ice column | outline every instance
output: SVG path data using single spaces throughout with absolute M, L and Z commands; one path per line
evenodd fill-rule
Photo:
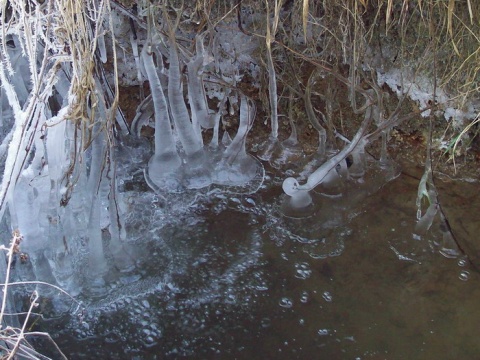
M 294 120 L 293 107 L 293 94 L 290 94 L 289 103 L 289 114 L 288 116 L 291 130 L 291 134 L 286 140 L 282 141 L 277 152 L 273 155 L 270 164 L 274 167 L 280 167 L 285 165 L 289 166 L 290 165 L 297 164 L 299 159 L 303 154 L 303 149 L 298 141 L 296 125 Z
M 93 127 L 93 133 L 95 137 L 91 146 L 91 152 L 90 173 L 88 179 L 86 191 L 86 196 L 88 200 L 87 205 L 89 212 L 88 244 L 89 258 L 89 264 L 88 275 L 90 282 L 89 287 L 92 292 L 98 292 L 102 291 L 104 284 L 103 276 L 107 269 L 103 245 L 101 225 L 101 217 L 100 204 L 101 206 L 100 191 L 101 181 L 105 181 L 102 175 L 104 167 L 105 151 L 105 144 L 104 135 L 101 129 L 102 124 L 98 120 Z
M 248 132 L 252 126 L 255 116 L 255 106 L 251 100 L 247 100 L 246 95 L 241 95 L 240 120 L 239 128 L 236 135 L 223 154 L 222 161 L 217 165 L 214 176 L 215 176 L 214 182 L 219 184 L 228 185 L 243 185 L 252 179 L 257 173 L 259 165 L 258 161 L 246 153 L 245 145 Z
M 168 94 L 171 110 L 176 130 L 181 142 L 187 157 L 192 156 L 197 153 L 202 152 L 203 142 L 193 128 L 183 94 L 183 85 L 180 70 L 180 65 L 177 52 L 176 44 L 172 42 L 170 50 L 170 66 L 169 71 Z
M 183 93 L 183 85 L 180 70 L 180 66 L 175 39 L 171 36 L 169 79 L 168 86 L 168 99 L 170 104 L 170 108 L 175 125 L 176 132 L 181 142 L 185 155 L 184 179 L 186 188 L 202 188 L 211 184 L 210 165 L 204 153 L 202 136 L 196 129 L 196 125 L 192 124 L 185 101 Z
M 312 125 L 317 131 L 319 136 L 319 144 L 316 156 L 320 159 L 316 159 L 323 161 L 326 155 L 326 150 L 327 134 L 325 129 L 320 123 L 313 109 L 311 98 L 311 87 L 313 86 L 315 79 L 316 74 L 315 70 L 311 75 L 308 81 L 305 91 L 304 98 L 305 108 L 307 115 L 308 119 Z
M 155 152 L 148 164 L 148 176 L 151 182 L 156 186 L 160 188 L 169 187 L 173 185 L 166 182 L 170 181 L 174 181 L 175 175 L 181 165 L 181 159 L 177 152 L 175 141 L 170 121 L 167 102 L 157 73 L 153 61 L 153 54 L 150 46 L 145 46 L 142 51 L 141 55 L 145 70 L 149 81 L 154 107 L 155 129 Z M 158 63 L 163 60 L 157 59 Z
M 215 127 L 215 119 L 212 113 L 208 108 L 202 76 L 203 67 L 210 61 L 210 57 L 205 54 L 203 43 L 204 35 L 199 35 L 196 40 L 196 55 L 187 63 L 188 77 L 188 93 L 192 116 L 192 122 L 195 126 L 198 123 L 201 127 L 209 129 Z

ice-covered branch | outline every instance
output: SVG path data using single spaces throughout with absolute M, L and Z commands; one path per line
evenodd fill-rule
M 335 171 L 335 168 L 350 154 L 359 147 L 364 147 L 366 143 L 365 134 L 372 119 L 371 113 L 367 112 L 361 125 L 351 142 L 341 151 L 328 160 L 321 166 L 311 174 L 309 175 L 306 183 L 301 185 L 300 185 L 296 179 L 290 178 L 285 179 L 283 183 L 283 189 L 287 195 L 294 196 L 302 192 L 308 192 L 324 181 L 331 171 Z

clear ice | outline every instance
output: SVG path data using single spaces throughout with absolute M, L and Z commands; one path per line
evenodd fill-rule
M 261 164 L 252 156 L 246 153 L 246 143 L 247 135 L 253 124 L 256 112 L 254 103 L 241 94 L 240 119 L 240 124 L 236 135 L 224 152 L 221 160 L 217 165 L 214 172 L 214 183 L 222 185 L 244 185 L 254 178 L 258 173 Z
M 182 161 L 177 151 L 176 142 L 172 129 L 169 115 L 167 101 L 154 64 L 153 57 L 154 54 L 152 46 L 144 46 L 141 54 L 142 60 L 150 86 L 154 108 L 155 128 L 155 147 L 154 154 L 149 161 L 147 169 L 148 177 L 153 186 L 160 189 L 174 189 L 179 186 L 175 183 L 179 181 L 179 171 Z M 157 64 L 163 61 L 160 54 L 157 51 Z

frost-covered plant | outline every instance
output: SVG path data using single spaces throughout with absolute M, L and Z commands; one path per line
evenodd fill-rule
M 7 10 L 7 2 L 3 2 L 1 30 L 3 34 L 1 46 L 3 60 L 0 66 L 0 79 L 14 119 L 0 195 L 0 215 L 4 213 L 6 204 L 20 176 L 21 171 L 38 165 L 42 156 L 46 159 L 56 181 L 62 180 L 65 187 L 63 202 L 67 202 L 73 184 L 72 177 L 78 164 L 78 160 L 96 135 L 93 124 L 99 122 L 103 123 L 95 129 L 107 132 L 110 142 L 115 118 L 116 98 L 107 106 L 105 100 L 99 91 L 99 84 L 95 78 L 97 40 L 103 36 L 105 19 L 110 13 L 109 2 L 81 2 L 68 0 L 54 2 L 50 1 L 28 6 L 19 1 L 9 1 Z M 65 141 L 64 131 L 48 130 L 57 126 L 64 127 L 65 122 L 69 123 L 65 131 L 75 132 L 71 141 Z M 70 159 L 70 166 L 65 170 L 65 157 Z M 104 57 L 105 51 L 102 40 L 100 54 Z M 44 153 L 42 142 L 46 144 L 46 150 L 57 153 Z M 26 86 L 30 94 L 25 98 L 24 91 Z M 59 169 L 64 169 L 66 173 L 62 174 L 58 173 Z M 55 104 L 54 109 L 48 104 Z M 61 147 L 57 149 L 54 143 Z
M 118 82 L 108 84 L 102 66 L 106 59 L 111 62 L 116 80 L 116 48 L 107 50 L 106 33 L 115 41 L 109 1 L 78 1 L 70 0 L 30 2 L 15 1 L 1 2 L 0 41 L 0 76 L 2 95 L 8 102 L 2 101 L 3 125 L 12 127 L 2 140 L 1 148 L 5 156 L 4 169 L 0 192 L 0 220 L 8 209 L 11 228 L 19 228 L 26 240 L 27 251 L 47 250 L 41 261 L 32 263 L 39 279 L 45 276 L 53 276 L 53 280 L 75 294 L 81 291 L 85 279 L 92 279 L 95 272 L 104 269 L 105 261 L 101 228 L 111 227 L 112 244 L 119 244 L 124 231 L 117 201 L 114 148 L 116 144 L 115 131 L 128 131 L 125 122 L 117 123 Z M 84 246 L 90 257 L 90 266 L 81 269 L 77 275 L 73 257 L 79 255 L 70 249 Z

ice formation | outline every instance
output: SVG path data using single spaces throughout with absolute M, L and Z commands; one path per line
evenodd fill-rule
M 346 188 L 350 187 L 358 188 L 371 186 L 375 189 L 379 184 L 388 182 L 399 175 L 398 167 L 395 163 L 389 160 L 386 147 L 386 133 L 388 129 L 388 122 L 383 117 L 383 103 L 381 91 L 377 88 L 365 91 L 364 95 L 366 99 L 364 119 L 353 139 L 347 143 L 341 151 L 335 152 L 328 158 L 325 147 L 326 131 L 320 124 L 314 113 L 309 100 L 310 96 L 306 96 L 306 110 L 311 122 L 319 132 L 320 146 L 317 152 L 317 161 L 313 161 L 314 165 L 319 161 L 321 165 L 307 175 L 306 183 L 300 184 L 297 179 L 290 177 L 285 179 L 282 186 L 283 190 L 286 195 L 282 207 L 285 214 L 292 217 L 306 215 L 315 210 L 315 204 L 310 192 L 317 188 L 321 193 L 326 194 L 330 193 L 332 189 L 340 195 L 343 193 L 342 186 Z M 365 148 L 377 135 L 382 137 L 381 156 L 375 167 L 378 169 L 372 171 L 372 166 L 368 166 L 367 157 Z M 365 179 L 368 167 L 370 172 L 376 172 L 377 179 L 369 185 L 365 185 Z M 377 127 L 377 131 L 367 135 L 367 130 L 373 121 Z M 377 101 L 372 102 L 375 94 Z
M 244 94 L 233 94 L 231 90 L 224 87 L 224 93 L 216 95 L 219 100 L 217 113 L 209 109 L 202 75 L 204 67 L 211 62 L 211 58 L 203 44 L 206 33 L 196 36 L 195 54 L 189 56 L 184 50 L 180 59 L 179 46 L 172 34 L 169 39 L 170 45 L 168 50 L 158 48 L 156 44 L 146 42 L 141 53 L 142 62 L 151 90 L 151 99 L 147 98 L 140 106 L 132 126 L 135 133 L 139 134 L 141 127 L 149 123 L 148 118 L 153 115 L 155 119 L 155 150 L 145 172 L 146 181 L 154 190 L 160 193 L 180 192 L 189 189 L 202 189 L 213 183 L 226 186 L 244 186 L 260 173 L 261 163 L 246 153 L 245 145 L 248 133 L 253 124 L 255 116 L 255 105 Z M 223 141 L 224 149 L 219 146 L 220 124 L 226 101 L 236 102 L 236 96 L 240 97 L 239 126 L 237 133 L 231 142 Z M 168 54 L 169 69 L 166 84 L 167 94 L 157 74 L 163 73 L 163 52 Z M 186 103 L 183 89 L 184 79 L 179 69 L 186 64 L 189 108 Z M 204 146 L 202 134 L 203 129 L 213 129 L 213 136 L 209 146 Z M 161 39 L 159 33 L 151 38 Z M 153 58 L 154 53 L 156 57 L 156 65 Z M 225 131 L 223 137 L 229 137 Z
M 66 11 L 60 2 L 53 4 L 36 4 L 34 11 L 12 4 L 9 27 L 4 29 L 6 43 L 2 40 L 2 61 L 0 67 L 0 77 L 2 88 L 2 164 L 3 175 L 0 193 L 0 216 L 6 226 L 19 231 L 24 236 L 20 251 L 28 253 L 31 267 L 18 272 L 19 279 L 45 281 L 62 287 L 74 295 L 82 291 L 102 293 L 106 290 L 103 275 L 107 273 L 107 257 L 113 255 L 119 257 L 123 248 L 124 229 L 116 189 L 114 150 L 116 142 L 114 121 L 120 118 L 115 110 L 116 99 L 101 70 L 96 72 L 93 64 L 101 64 L 110 56 L 103 37 L 106 30 L 111 24 L 106 15 L 110 13 L 108 3 L 95 4 L 75 3 L 79 8 Z M 58 43 L 57 30 L 61 28 L 66 32 L 73 29 L 68 24 L 75 24 L 75 37 L 79 41 L 68 45 Z M 42 15 L 42 11 L 53 10 L 59 12 L 55 20 Z M 109 246 L 105 246 L 105 229 L 110 229 Z M 125 123 L 120 123 L 118 133 L 126 129 Z M 63 40 L 68 41 L 68 33 Z M 94 54 L 98 45 L 98 55 Z
M 177 151 L 176 144 L 171 125 L 168 109 L 167 101 L 154 64 L 152 46 L 145 46 L 142 52 L 142 60 L 150 86 L 154 108 L 155 126 L 156 130 L 155 135 L 155 149 L 154 154 L 150 160 L 148 166 L 148 177 L 153 185 L 161 189 L 166 188 L 174 189 L 178 186 L 174 183 L 180 181 L 178 172 L 181 165 L 182 161 Z M 163 61 L 160 54 L 157 51 L 157 63 L 161 64 Z
M 17 37 L 12 35 L 13 45 L 8 51 L 13 74 L 6 78 L 7 70 L 2 71 L 2 123 L 5 130 L 0 150 L 7 156 L 1 193 L 3 204 L 0 210 L 8 213 L 12 227 L 18 227 L 24 236 L 24 250 L 31 255 L 32 276 L 61 286 L 71 293 L 102 297 L 111 290 L 109 284 L 123 285 L 136 272 L 142 248 L 130 244 L 163 228 L 171 208 L 167 212 L 155 211 L 151 216 L 152 231 L 144 229 L 146 223 L 127 212 L 136 204 L 129 196 L 140 196 L 141 207 L 172 206 L 171 198 L 181 199 L 186 204 L 192 204 L 200 193 L 221 189 L 231 193 L 255 192 L 264 180 L 263 165 L 246 151 L 246 141 L 256 116 L 255 103 L 235 86 L 242 76 L 238 67 L 248 67 L 253 74 L 258 68 L 247 54 L 256 48 L 255 39 L 240 33 L 219 32 L 209 43 L 218 44 L 211 49 L 203 44 L 212 33 L 196 35 L 194 51 L 177 42 L 174 34 L 165 37 L 152 27 L 150 37 L 138 31 L 129 44 L 138 69 L 134 75 L 138 84 L 147 79 L 151 94 L 140 103 L 131 131 L 139 135 L 143 126 L 154 125 L 154 151 L 150 154 L 145 141 L 126 136 L 125 131 L 117 133 L 112 123 L 118 117 L 109 104 L 114 103 L 112 93 L 106 89 L 103 78 L 83 79 L 81 71 L 67 63 L 59 65 L 60 71 L 51 70 L 49 81 L 43 83 L 44 102 L 35 105 L 30 95 L 32 59 L 23 55 L 17 46 Z M 363 130 L 344 150 L 329 159 L 309 176 L 306 184 L 301 185 L 293 178 L 286 179 L 282 187 L 290 197 L 289 206 L 298 214 L 312 203 L 314 195 L 311 190 L 320 183 L 324 185 L 341 183 L 347 176 L 362 177 L 365 166 Z M 290 116 L 291 136 L 283 142 L 274 141 L 282 151 L 275 161 L 280 168 L 289 162 L 290 156 L 300 154 L 294 119 Z M 326 134 L 310 105 L 310 115 L 321 137 L 316 159 L 325 160 Z M 222 118 L 227 112 L 238 119 L 238 128 L 234 134 L 222 129 Z M 111 54 L 103 35 L 98 38 L 99 60 L 102 64 Z M 127 186 L 142 187 L 142 165 L 147 183 L 156 193 L 126 191 Z M 276 109 L 275 71 L 270 58 L 271 82 L 271 106 Z M 78 98 L 74 88 L 83 82 L 90 85 L 84 98 Z M 278 136 L 277 114 L 273 110 L 272 137 Z M 111 24 L 104 23 L 101 28 L 89 34 L 103 33 Z M 345 158 L 350 155 L 354 161 L 349 170 Z M 212 137 L 207 145 L 206 129 Z M 133 233 L 137 235 L 134 240 L 126 240 Z M 165 252 L 175 251 L 165 244 Z M 303 99 L 309 105 L 309 94 Z M 18 150 L 28 148 L 27 154 Z M 208 76 L 213 72 L 220 77 Z
M 452 120 L 455 126 L 459 127 L 463 126 L 468 121 L 476 118 L 480 109 L 480 103 L 472 101 L 465 102 L 461 108 L 453 101 L 451 96 L 446 89 L 440 87 L 436 87 L 433 80 L 425 76 L 413 73 L 408 66 L 401 69 L 394 68 L 387 70 L 378 69 L 378 85 L 386 84 L 398 97 L 407 96 L 414 101 L 418 102 L 420 109 L 428 109 L 420 114 L 424 117 L 430 116 L 429 104 L 435 90 L 436 100 L 439 105 L 439 109 L 442 113 L 444 118 L 448 121 Z
M 298 140 L 297 132 L 297 128 L 295 118 L 292 110 L 293 108 L 294 98 L 292 93 L 289 100 L 289 111 L 288 118 L 291 131 L 289 137 L 280 143 L 275 152 L 271 153 L 270 163 L 273 167 L 278 168 L 282 168 L 290 166 L 297 163 L 304 155 L 302 146 Z
M 224 152 L 220 161 L 217 165 L 214 172 L 214 182 L 221 185 L 242 185 L 247 183 L 257 175 L 259 167 L 263 166 L 255 158 L 246 152 L 246 143 L 247 135 L 253 124 L 256 112 L 254 102 L 248 99 L 243 95 L 241 96 L 240 119 L 240 124 L 236 135 Z
M 205 51 L 203 43 L 204 37 L 207 34 L 205 33 L 196 37 L 196 53 L 187 64 L 188 76 L 188 94 L 189 102 L 191 107 L 192 119 L 193 124 L 198 124 L 205 129 L 209 129 L 215 127 L 215 121 L 214 112 L 209 110 L 203 82 L 203 69 L 211 60 L 211 56 Z

